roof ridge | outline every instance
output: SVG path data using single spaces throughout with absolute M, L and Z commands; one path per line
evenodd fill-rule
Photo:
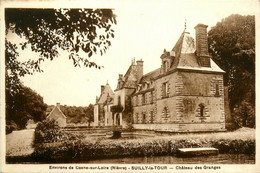
M 160 68 L 158 68 L 154 70 L 143 75 L 142 77 L 146 76 L 158 70 L 160 70 Z

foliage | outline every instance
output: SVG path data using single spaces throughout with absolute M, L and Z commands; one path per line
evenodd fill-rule
M 89 104 L 88 108 L 87 106 L 86 114 L 87 120 L 90 127 L 90 123 L 94 121 L 94 105 L 90 104 Z
M 47 107 L 47 105 L 43 102 L 43 98 L 41 96 L 31 89 L 27 87 L 21 85 L 22 88 L 21 88 L 20 92 L 12 96 L 8 91 L 6 94 L 6 115 L 7 127 L 11 122 L 11 124 L 15 123 L 18 127 L 19 128 L 23 128 L 25 127 L 28 120 L 31 119 L 35 121 L 33 122 L 37 122 L 43 120 L 45 117 L 45 111 Z
M 117 157 L 134 157 L 147 156 L 170 155 L 177 155 L 177 148 L 183 148 L 210 147 L 214 147 L 218 148 L 220 153 L 233 154 L 255 154 L 255 140 L 235 140 L 199 141 L 187 139 L 173 140 L 167 138 L 163 140 L 157 140 L 155 139 L 146 141 L 144 140 L 131 140 L 103 142 L 102 143 L 98 141 L 94 142 L 86 141 L 82 140 L 72 141 L 67 141 L 56 143 L 52 143 L 41 145 L 35 150 L 36 152 L 34 153 L 37 158 L 44 159 L 48 161 L 70 162 L 72 157 L 74 161 L 83 161 L 93 159 L 110 158 Z
M 82 51 L 90 57 L 99 50 L 102 55 L 112 43 L 108 39 L 114 36 L 114 30 L 111 28 L 112 24 L 116 23 L 115 15 L 111 9 L 20 9 L 7 8 L 5 11 L 6 35 L 11 31 L 27 40 L 21 44 L 21 48 L 23 49 L 30 45 L 32 51 L 39 52 L 41 57 L 35 62 L 35 69 L 40 70 L 39 63 L 45 59 L 52 59 L 58 56 L 58 47 L 71 53 L 69 58 L 73 60 L 74 66 L 79 66 L 82 62 L 86 67 L 97 66 L 95 63 L 91 62 L 86 58 L 80 57 L 78 53 Z
M 255 16 L 250 16 L 232 15 L 215 24 L 217 26 L 212 27 L 208 34 L 209 44 L 209 50 L 212 55 L 215 62 L 226 72 L 224 76 L 224 85 L 228 86 L 229 90 L 229 101 L 231 109 L 232 116 L 236 119 L 241 119 L 238 117 L 248 116 L 246 119 L 251 122 L 250 127 L 254 126 L 255 122 L 254 116 L 255 102 Z M 243 112 L 246 106 L 249 112 L 247 113 Z M 235 111 L 233 108 L 240 109 Z M 250 124 L 241 124 L 247 126 Z
M 35 134 L 34 145 L 45 143 L 56 142 L 58 142 L 70 140 L 75 140 L 76 138 L 76 136 L 66 132 L 62 130 L 61 129 L 55 121 L 56 120 L 45 120 L 45 121 L 38 123 L 38 124 L 35 130 Z
M 116 23 L 115 15 L 111 9 L 34 9 L 12 8 L 6 8 L 5 11 L 6 36 L 5 41 L 5 60 L 6 66 L 5 70 L 6 84 L 6 98 L 7 120 L 13 120 L 19 127 L 23 128 L 29 117 L 31 117 L 38 122 L 41 118 L 41 112 L 44 108 L 37 105 L 31 105 L 34 111 L 32 116 L 28 110 L 29 102 L 23 103 L 23 92 L 28 93 L 28 89 L 23 87 L 20 77 L 37 72 L 41 72 L 40 63 L 47 59 L 53 60 L 54 58 L 58 57 L 60 50 L 67 51 L 70 53 L 69 57 L 73 62 L 73 66 L 80 66 L 101 68 L 96 63 L 89 60 L 89 58 L 95 54 L 104 54 L 111 44 L 110 39 L 114 37 L 114 31 L 111 26 Z M 29 48 L 34 52 L 39 53 L 39 57 L 37 58 L 30 57 L 29 61 L 21 60 L 20 61 L 18 48 L 24 49 Z M 12 42 L 7 38 L 11 31 L 22 38 L 24 41 L 19 44 Z M 35 116 L 35 112 L 39 112 L 39 115 Z
M 73 106 L 61 105 L 60 108 L 63 113 L 67 116 L 67 123 L 72 123 L 76 124 L 80 123 L 81 124 L 88 123 L 90 126 L 90 123 L 94 121 L 94 106 L 92 104 L 88 104 L 90 105 L 86 107 L 78 106 L 80 107 Z M 49 112 L 55 107 L 52 105 L 50 106 L 48 106 L 48 112 Z
M 12 120 L 11 121 L 7 121 L 6 124 L 6 134 L 8 134 L 15 130 L 19 129 L 16 123 Z
M 255 111 L 251 104 L 248 102 L 244 100 L 239 106 L 234 108 L 234 113 L 233 111 L 234 119 L 234 120 L 239 127 L 248 127 L 255 128 Z
M 212 141 L 212 146 L 218 148 L 220 153 L 225 153 L 236 154 L 240 153 L 245 154 L 255 154 L 255 141 L 247 140 L 248 141 L 238 140 L 222 140 L 218 141 Z

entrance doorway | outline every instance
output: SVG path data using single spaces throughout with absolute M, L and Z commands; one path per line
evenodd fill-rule
M 117 126 L 121 125 L 120 122 L 120 114 L 118 112 L 115 116 L 115 125 Z

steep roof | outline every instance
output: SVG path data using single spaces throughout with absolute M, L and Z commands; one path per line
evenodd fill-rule
M 108 95 L 111 99 L 112 98 L 114 97 L 114 93 L 108 83 L 107 83 L 104 89 L 99 98 L 98 102 L 99 104 L 103 104 L 103 103 L 107 102 Z
M 51 115 L 52 117 L 55 112 L 56 112 L 60 115 L 62 115 L 62 117 L 67 118 L 63 113 L 58 106 L 55 106 L 47 117 L 46 116 L 47 119 L 51 117 Z M 56 120 L 56 119 L 55 118 L 55 120 Z
M 145 74 L 146 75 L 143 75 L 140 81 L 140 82 L 145 81 L 149 81 L 153 78 L 157 77 L 160 73 L 160 68 L 159 68 L 155 70 Z
M 189 32 L 186 32 L 184 31 L 176 43 L 172 50 L 173 51 L 175 52 L 175 57 L 172 56 L 172 60 L 173 62 L 171 68 L 172 69 L 184 69 L 208 71 L 219 72 L 225 72 L 220 68 L 219 68 L 215 62 L 210 58 L 211 66 L 212 67 L 202 67 L 199 63 L 198 57 L 196 55 L 196 49 L 195 42 L 194 38 L 191 37 Z
M 138 74 L 143 72 L 142 71 L 138 66 L 139 65 L 134 63 L 136 62 L 132 62 L 124 76 L 121 74 L 119 75 L 118 84 L 116 90 L 118 90 L 124 88 L 136 88 L 136 86 L 140 77 L 142 76 Z M 140 76 L 139 78 L 137 77 Z
M 186 66 L 182 66 L 180 65 L 176 68 L 179 69 L 183 69 L 198 70 L 208 72 L 220 72 L 224 73 L 226 71 L 224 71 L 211 59 L 210 58 L 211 67 L 198 67 Z

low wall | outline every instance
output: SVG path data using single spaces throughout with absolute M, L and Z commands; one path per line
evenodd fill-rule
M 180 123 L 178 124 L 133 124 L 134 129 L 143 130 L 151 130 L 160 131 L 179 132 L 187 132 L 206 131 L 225 131 L 225 123 Z

